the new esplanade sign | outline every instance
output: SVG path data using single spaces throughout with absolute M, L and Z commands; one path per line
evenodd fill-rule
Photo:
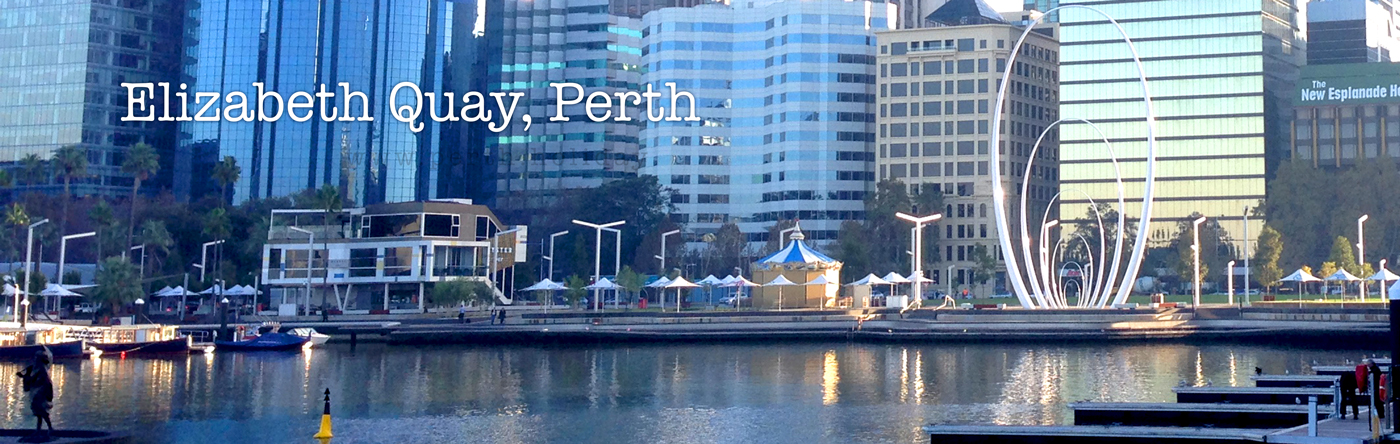
M 1330 65 L 1304 68 L 1301 73 L 1293 99 L 1295 105 L 1304 106 L 1349 105 L 1383 103 L 1400 103 L 1400 69 L 1382 64 L 1352 64 L 1348 65 Z

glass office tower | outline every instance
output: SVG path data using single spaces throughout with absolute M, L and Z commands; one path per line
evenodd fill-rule
M 1304 53 L 1299 36 L 1298 9 L 1293 0 L 1234 1 L 1202 0 L 1140 1 L 1065 1 L 1061 4 L 1084 4 L 1102 10 L 1120 22 L 1134 42 L 1146 69 L 1157 118 L 1156 196 L 1151 227 L 1145 227 L 1154 243 L 1169 241 L 1178 230 L 1177 224 L 1195 213 L 1219 219 L 1234 243 L 1243 239 L 1242 213 L 1265 197 L 1265 180 L 1289 147 L 1287 105 Z M 1141 215 L 1146 160 L 1146 129 L 1139 79 L 1130 51 L 1115 27 L 1093 11 L 1074 9 L 1061 11 L 1061 116 L 1091 119 L 1106 133 L 1121 164 L 1126 189 L 1127 217 Z M 1066 124 L 1061 134 L 1061 190 L 1064 195 L 1059 212 L 1067 222 L 1083 222 L 1090 201 L 1072 190 L 1081 190 L 1098 202 L 1116 202 L 1115 170 L 1101 137 L 1086 124 Z M 1262 221 L 1251 220 L 1250 236 L 1257 236 Z
M 77 195 L 94 194 L 121 195 L 130 193 L 133 178 L 119 170 L 127 148 L 141 141 L 154 147 L 162 158 L 162 171 L 143 184 L 143 189 L 156 190 L 168 185 L 174 125 L 169 122 L 120 122 L 126 114 L 127 94 L 121 83 L 178 81 L 180 67 L 181 2 L 166 0 L 103 2 L 88 0 L 31 1 L 0 0 L 0 168 L 9 168 L 30 154 L 47 161 L 55 149 L 72 144 L 84 148 L 89 161 L 88 176 L 73 179 L 72 192 Z M 62 182 L 48 174 L 30 179 L 15 169 L 14 196 L 30 192 L 62 193 Z M 163 114 L 162 104 L 146 102 Z
M 371 122 L 324 122 L 318 117 L 302 123 L 286 118 L 273 122 L 182 122 L 181 131 L 182 178 L 190 180 L 187 189 L 198 198 L 198 184 L 212 162 L 224 156 L 233 156 L 242 168 L 242 179 L 233 188 L 232 201 L 289 195 L 325 184 L 340 186 L 342 195 L 356 203 L 410 201 L 438 197 L 437 168 L 444 138 L 457 135 L 428 118 L 421 133 L 410 132 L 408 125 L 393 119 L 389 93 L 400 82 L 414 82 L 424 91 L 447 91 L 443 73 L 451 53 L 455 1 L 439 0 L 409 3 L 387 0 L 260 2 L 209 0 L 190 4 L 186 72 L 189 89 L 197 91 L 241 92 L 256 98 L 253 82 L 264 82 L 266 89 L 287 95 L 297 91 L 316 91 L 322 83 L 331 91 L 341 81 L 366 94 L 368 100 L 352 102 L 351 115 L 367 113 L 376 119 Z M 312 111 L 320 116 L 319 101 Z M 401 93 L 399 103 L 411 100 Z
M 863 199 L 872 188 L 875 133 L 875 31 L 890 29 L 896 8 L 890 3 L 824 0 L 797 2 L 735 2 L 733 6 L 704 6 L 691 9 L 662 9 L 644 17 L 646 82 L 660 89 L 668 81 L 695 95 L 699 122 L 649 122 L 642 135 L 642 173 L 656 175 L 664 185 L 675 189 L 676 218 L 698 234 L 711 231 L 732 220 L 756 243 L 766 241 L 768 227 L 780 220 L 800 219 L 808 240 L 833 241 L 842 221 L 864 219 Z

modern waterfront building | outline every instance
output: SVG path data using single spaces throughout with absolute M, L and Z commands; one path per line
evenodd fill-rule
M 1313 65 L 1377 62 L 1391 62 L 1393 55 L 1400 51 L 1400 18 L 1397 14 L 1391 0 L 1313 0 L 1307 4 L 1307 64 Z
M 1400 158 L 1400 66 L 1394 63 L 1359 63 L 1353 64 L 1303 66 L 1294 94 L 1291 156 L 1294 160 L 1309 162 L 1316 167 L 1348 167 L 1377 158 Z
M 971 251 L 981 245 L 1000 258 L 997 230 L 990 206 L 994 205 L 990 149 L 999 149 L 1002 156 L 1003 187 L 1007 190 L 1011 217 L 1019 221 L 1022 184 L 1027 181 L 1027 218 L 1038 221 L 1048 211 L 1052 220 L 1058 211 L 1049 204 L 1058 190 L 1059 141 L 1055 130 L 1036 148 L 1037 137 L 1058 118 L 1058 45 L 1053 24 L 1031 32 L 1015 64 L 1007 65 L 1014 44 L 1023 31 L 987 9 L 961 7 L 957 10 L 941 10 L 930 14 L 945 26 L 880 32 L 877 175 L 880 180 L 899 180 L 909 185 L 910 193 L 933 192 L 943 194 L 943 219 L 936 224 L 941 265 L 929 275 L 939 283 L 950 265 L 954 283 L 981 282 L 968 276 L 975 266 Z M 1000 147 L 991 147 L 991 120 L 1001 76 L 1009 68 L 1012 73 L 1001 126 L 1004 130 Z M 979 0 L 951 0 L 945 8 L 965 3 L 983 3 Z
M 584 104 L 568 105 L 561 114 L 570 118 L 568 122 L 551 121 L 558 93 L 552 83 L 576 83 L 590 93 L 639 92 L 642 34 L 638 19 L 611 14 L 609 0 L 507 1 L 503 12 L 505 26 L 499 81 L 489 85 L 493 91 L 524 92 L 518 112 L 533 116 L 533 123 L 528 129 L 517 122 L 501 132 L 489 134 L 485 145 L 494 163 L 494 207 L 508 220 L 543 222 L 548 210 L 569 190 L 598 187 L 604 182 L 637 174 L 637 138 L 642 120 L 594 122 L 585 117 Z M 577 91 L 566 88 L 564 99 L 577 99 Z M 615 102 L 611 110 L 613 116 L 624 110 Z M 638 111 L 634 105 L 626 112 L 635 116 Z
M 127 92 L 120 83 L 179 81 L 183 0 L 120 1 L 69 0 L 40 2 L 21 0 L 0 0 L 0 168 L 10 169 L 25 156 L 33 155 L 47 162 L 57 148 L 77 144 L 86 151 L 89 165 L 86 177 L 73 179 L 72 189 L 75 194 L 129 195 L 133 179 L 119 170 L 127 148 L 143 141 L 153 147 L 163 156 L 163 171 L 169 171 L 175 125 L 169 122 L 120 122 L 126 114 Z M 61 192 L 61 181 L 49 176 L 32 178 L 19 177 L 13 191 Z M 146 183 L 156 190 L 168 181 L 168 176 L 159 175 Z M 12 175 L 23 174 L 14 169 Z
M 1142 1 L 1064 1 L 1060 4 L 1089 4 L 1119 21 L 1133 41 L 1145 67 L 1156 116 L 1156 165 L 1155 198 L 1151 226 L 1144 227 L 1153 243 L 1168 242 L 1178 232 L 1178 224 L 1194 213 L 1218 219 L 1233 242 L 1243 240 L 1242 214 L 1265 196 L 1265 180 L 1289 149 L 1289 106 L 1304 52 L 1295 0 L 1252 2 L 1204 0 Z M 1097 13 L 1082 9 L 1061 10 L 1061 116 L 1091 120 L 1103 131 L 1119 161 L 1125 184 L 1126 216 L 1137 217 L 1142 211 L 1147 152 L 1145 116 L 1138 73 L 1133 57 L 1116 28 Z M 1115 168 L 1101 136 L 1087 124 L 1069 122 L 1061 130 L 1060 212 L 1068 224 L 1082 223 L 1091 201 L 1113 203 L 1118 199 Z M 1250 236 L 1258 235 L 1262 222 L 1255 218 L 1249 230 Z
M 694 95 L 699 120 L 650 122 L 642 132 L 642 173 L 657 176 L 663 185 L 673 188 L 674 217 L 696 235 L 714 231 L 728 221 L 736 222 L 755 248 L 767 240 L 768 228 L 780 220 L 801 219 L 807 240 L 821 242 L 833 241 L 843 221 L 864 219 L 863 199 L 873 186 L 876 31 L 891 29 L 897 8 L 890 3 L 864 1 L 814 0 L 797 2 L 742 2 L 685 9 L 665 9 L 647 14 L 643 21 L 645 82 L 659 88 L 668 83 Z
M 422 313 L 426 296 L 436 282 L 464 279 L 494 284 L 498 298 L 513 293 L 514 265 L 526 259 L 527 227 L 505 227 L 489 209 L 466 200 L 435 200 L 373 205 L 344 210 L 329 217 L 321 210 L 274 210 L 263 252 L 262 282 L 268 286 L 272 308 L 289 303 L 304 309 L 323 306 L 348 314 L 393 313 Z M 493 247 L 497 251 L 495 259 L 491 254 Z
M 285 117 L 274 122 L 181 122 L 176 189 L 196 196 L 210 165 L 224 156 L 232 156 L 242 168 L 242 179 L 233 187 L 232 201 L 282 196 L 327 184 L 338 185 L 343 196 L 356 203 L 399 202 L 434 198 L 438 191 L 437 165 L 456 151 L 442 149 L 443 144 L 454 145 L 456 133 L 444 131 L 443 124 L 425 118 L 423 130 L 414 134 L 407 125 L 392 118 L 391 89 L 400 82 L 414 82 L 422 91 L 448 91 L 444 78 L 458 13 L 468 14 L 476 8 L 458 8 L 472 4 L 445 0 L 434 0 L 407 6 L 373 0 L 266 2 L 214 0 L 189 3 L 184 82 L 189 91 L 242 92 L 249 97 L 258 97 L 253 82 L 288 96 L 297 91 L 342 90 L 337 85 L 348 82 L 350 90 L 361 92 L 340 115 L 373 116 L 375 120 L 323 122 L 319 117 L 301 123 Z M 320 100 L 310 111 L 322 116 Z M 410 99 L 401 93 L 397 101 L 408 104 Z M 474 27 L 477 21 L 464 17 Z

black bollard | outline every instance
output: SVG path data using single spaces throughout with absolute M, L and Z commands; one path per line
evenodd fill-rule
M 1389 295 L 1389 319 L 1392 344 L 1392 351 L 1391 355 L 1392 361 L 1390 381 L 1393 388 L 1395 386 L 1393 378 L 1396 374 L 1394 370 L 1396 364 L 1400 364 L 1400 296 L 1399 292 L 1391 292 Z M 1393 430 L 1400 430 L 1400 409 L 1400 405 L 1397 401 L 1400 397 L 1392 390 L 1388 392 L 1391 398 L 1392 412 L 1398 413 L 1391 416 Z

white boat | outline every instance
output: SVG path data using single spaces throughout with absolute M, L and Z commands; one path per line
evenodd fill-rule
M 322 334 L 318 332 L 313 328 L 295 328 L 288 331 L 288 334 L 307 338 L 313 347 L 322 345 L 330 339 L 329 335 Z

